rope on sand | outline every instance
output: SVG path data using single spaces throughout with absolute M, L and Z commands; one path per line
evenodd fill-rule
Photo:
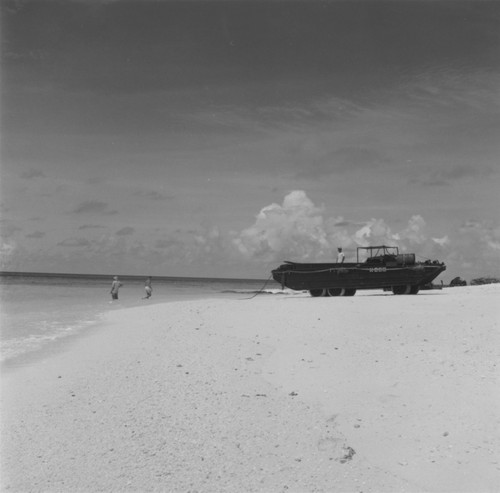
M 271 274 L 260 289 L 260 290 L 256 292 L 253 296 L 245 298 L 240 298 L 243 300 L 249 300 L 254 298 L 258 295 L 262 293 L 270 280 L 271 280 L 272 276 L 272 274 Z

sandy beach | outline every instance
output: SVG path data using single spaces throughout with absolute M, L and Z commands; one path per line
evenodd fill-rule
M 312 298 L 307 295 L 262 295 L 252 299 L 232 300 L 216 299 L 176 302 L 119 310 L 108 314 L 104 323 L 51 354 L 31 363 L 2 371 L 2 491 L 92 492 L 131 491 L 203 492 L 500 492 L 499 294 L 500 285 L 428 290 L 416 296 L 397 296 L 381 292 L 362 292 L 353 297 Z

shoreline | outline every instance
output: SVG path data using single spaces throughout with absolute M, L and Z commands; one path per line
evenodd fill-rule
M 91 315 L 91 320 L 75 330 L 53 339 L 48 343 L 23 353 L 4 360 L 0 361 L 0 372 L 9 372 L 25 366 L 37 364 L 54 356 L 62 352 L 68 351 L 79 339 L 92 336 L 92 333 L 106 325 L 106 320 L 108 315 L 119 311 L 158 305 L 166 305 L 172 303 L 177 303 L 215 299 L 226 297 L 222 294 L 218 297 L 211 294 L 205 294 L 189 295 L 188 299 L 163 299 L 158 297 L 147 300 L 138 299 L 126 305 L 119 302 L 106 302 L 110 305 L 104 305 Z
M 2 486 L 13 491 L 37 490 L 52 491 L 364 491 L 431 491 L 496 491 L 500 483 L 499 444 L 498 358 L 499 352 L 498 287 L 473 287 L 415 296 L 369 295 L 335 299 L 304 296 L 267 296 L 250 300 L 207 299 L 169 302 L 108 312 L 102 324 L 50 357 L 2 374 Z
M 87 307 L 78 306 L 74 312 L 70 304 L 64 312 L 58 313 L 59 305 L 54 302 L 57 297 L 49 301 L 49 307 L 40 304 L 39 310 L 47 310 L 41 323 L 50 326 L 51 322 L 58 330 L 44 332 L 40 331 L 32 334 L 20 332 L 21 336 L 15 337 L 16 332 L 12 328 L 17 322 L 15 309 L 23 314 L 23 306 L 12 307 L 8 301 L 0 304 L 0 314 L 4 330 L 0 331 L 0 338 L 2 355 L 0 363 L 0 371 L 9 371 L 13 368 L 36 362 L 60 351 L 80 337 L 85 337 L 95 326 L 99 326 L 105 318 L 106 313 L 129 308 L 147 306 L 166 303 L 217 298 L 234 298 L 247 295 L 247 290 L 240 293 L 234 289 L 223 291 L 198 290 L 193 292 L 169 292 L 164 290 L 160 284 L 152 298 L 146 299 L 142 296 L 135 297 L 130 291 L 124 291 L 119 301 L 111 301 L 102 298 L 102 294 L 109 296 L 108 291 L 102 291 L 97 297 L 95 290 L 92 294 L 94 299 L 89 302 Z M 36 316 L 36 300 L 34 310 L 32 305 L 26 308 Z M 143 289 L 142 282 L 133 287 Z M 36 320 L 32 315 L 33 320 L 28 321 L 33 324 Z M 22 340 L 23 336 L 27 343 L 23 345 Z M 50 310 L 54 310 L 54 315 L 50 315 Z M 88 293 L 82 293 L 84 298 Z M 246 288 L 251 292 L 251 287 Z M 72 317 L 72 313 L 78 314 Z

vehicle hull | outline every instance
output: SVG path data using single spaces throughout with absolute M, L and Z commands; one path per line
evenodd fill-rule
M 410 265 L 377 265 L 366 263 L 301 263 L 287 262 L 271 272 L 273 279 L 285 287 L 295 290 L 306 290 L 310 291 L 321 290 L 353 290 L 395 288 L 406 286 L 414 288 L 418 293 L 418 288 L 433 281 L 438 275 L 446 269 L 445 265 L 437 262 L 414 263 Z

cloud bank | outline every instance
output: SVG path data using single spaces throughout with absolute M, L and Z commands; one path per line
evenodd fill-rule
M 271 268 L 286 260 L 309 262 L 328 262 L 335 259 L 337 247 L 342 246 L 348 261 L 355 261 L 357 247 L 383 244 L 399 247 L 400 251 L 416 253 L 418 259 L 436 259 L 446 262 L 448 269 L 443 279 L 448 280 L 458 275 L 468 280 L 485 275 L 500 276 L 500 225 L 485 221 L 475 220 L 464 221 L 460 228 L 431 234 L 425 219 L 417 213 L 408 218 L 404 224 L 396 229 L 383 218 L 371 218 L 356 222 L 342 216 L 329 215 L 323 206 L 315 204 L 302 189 L 288 192 L 281 203 L 272 203 L 261 208 L 251 225 L 241 230 L 223 231 L 216 223 L 187 230 L 178 229 L 168 234 L 159 229 L 152 231 L 135 225 L 113 231 L 84 225 L 78 231 L 86 230 L 86 236 L 75 236 L 54 240 L 54 244 L 36 247 L 36 237 L 32 234 L 29 242 L 17 242 L 15 237 L 24 234 L 18 227 L 6 235 L 7 227 L 3 228 L 4 236 L 0 251 L 2 269 L 30 271 L 43 264 L 47 271 L 86 272 L 91 264 L 94 272 L 119 272 L 125 274 L 172 275 L 200 277 L 234 277 L 267 278 Z M 106 204 L 96 207 L 93 203 L 83 209 L 107 211 Z
M 336 248 L 340 246 L 354 254 L 357 247 L 383 244 L 399 246 L 403 252 L 413 247 L 424 246 L 426 251 L 433 251 L 443 246 L 442 239 L 429 238 L 426 233 L 426 221 L 419 215 L 415 215 L 410 218 L 405 228 L 399 231 L 392 231 L 389 225 L 382 219 L 372 218 L 361 224 L 346 221 L 341 217 L 324 218 L 324 209 L 315 205 L 303 191 L 297 190 L 289 193 L 284 199 L 281 205 L 274 203 L 265 207 L 259 212 L 253 225 L 243 230 L 233 241 L 239 252 L 245 257 L 267 261 L 288 258 L 305 261 L 328 261 L 334 259 Z
M 261 209 L 253 225 L 243 230 L 232 241 L 240 255 L 250 262 L 279 262 L 286 259 L 300 261 L 320 262 L 331 261 L 336 257 L 336 247 L 343 247 L 348 260 L 356 260 L 356 249 L 361 246 L 382 245 L 398 246 L 400 251 L 416 253 L 419 259 L 438 259 L 446 262 L 450 271 L 463 275 L 499 274 L 500 256 L 500 226 L 481 221 L 468 221 L 457 231 L 445 231 L 437 237 L 429 234 L 425 219 L 420 215 L 411 216 L 403 228 L 395 230 L 382 218 L 371 218 L 361 223 L 355 223 L 340 217 L 324 218 L 324 209 L 315 205 L 304 191 L 296 190 L 289 193 L 284 199 L 282 204 L 273 203 Z

